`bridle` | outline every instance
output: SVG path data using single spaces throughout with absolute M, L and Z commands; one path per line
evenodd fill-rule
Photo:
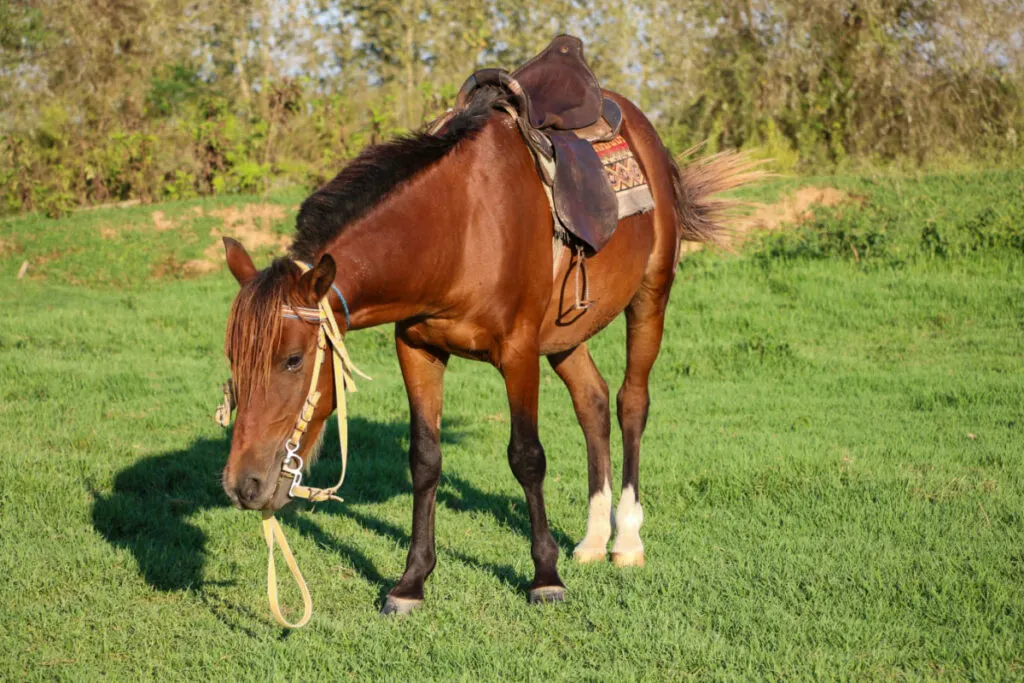
M 329 301 L 330 292 L 318 301 L 316 309 L 282 304 L 281 317 L 318 325 L 316 351 L 310 386 L 292 432 L 285 443 L 286 454 L 279 474 L 278 485 L 287 484 L 289 497 L 306 500 L 313 503 L 331 500 L 343 502 L 336 494 L 346 477 L 348 454 L 348 441 L 346 391 L 356 393 L 352 372 L 371 380 L 353 364 L 344 345 L 342 336 Z M 281 528 L 273 512 L 263 510 L 263 534 L 268 550 L 268 597 L 271 610 L 277 622 L 285 628 L 300 628 L 308 622 L 312 612 L 312 602 L 310 593 Z M 333 373 L 341 463 L 339 482 L 325 489 L 302 485 L 304 461 L 299 454 L 301 443 L 321 397 L 317 388 L 320 375 L 327 358 L 328 347 L 333 361 Z M 279 606 L 274 555 L 275 543 L 280 546 L 284 558 L 301 592 L 303 601 L 303 616 L 294 624 L 284 618 Z M 224 411 L 227 406 L 226 417 L 230 418 L 230 408 L 234 401 L 227 393 L 232 390 L 229 382 L 225 387 L 225 402 L 218 410 L 216 419 L 224 425 Z M 340 299 L 348 328 L 350 319 L 347 302 L 337 287 L 332 284 L 331 288 Z M 312 269 L 310 265 L 300 261 L 294 261 L 304 273 Z
M 304 403 L 291 434 L 285 443 L 286 453 L 280 476 L 282 480 L 289 480 L 288 497 L 303 499 L 315 503 L 330 500 L 343 501 L 335 494 L 342 484 L 346 475 L 348 454 L 348 436 L 345 391 L 356 393 L 352 372 L 356 373 L 367 379 L 371 379 L 355 367 L 347 351 L 327 294 L 319 301 L 316 309 L 283 304 L 281 312 L 282 317 L 318 325 L 316 351 L 310 385 Z M 304 463 L 298 452 L 303 438 L 321 397 L 317 388 L 321 371 L 326 361 L 328 347 L 330 347 L 334 372 L 334 386 L 337 405 L 336 409 L 342 466 L 339 481 L 333 486 L 321 489 L 302 485 L 302 471 Z M 350 321 L 347 302 L 333 283 L 331 287 L 341 301 L 348 327 Z M 308 264 L 296 261 L 297 265 L 306 273 L 310 268 Z

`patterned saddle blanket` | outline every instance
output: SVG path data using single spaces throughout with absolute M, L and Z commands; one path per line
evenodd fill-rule
M 594 143 L 593 147 L 601 161 L 617 201 L 619 219 L 648 211 L 654 208 L 653 197 L 642 169 L 625 139 L 620 135 L 608 142 Z

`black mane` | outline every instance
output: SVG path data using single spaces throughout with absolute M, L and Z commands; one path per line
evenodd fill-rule
M 483 88 L 476 92 L 467 108 L 455 114 L 442 133 L 436 135 L 420 132 L 366 148 L 336 176 L 304 201 L 298 214 L 296 235 L 289 253 L 294 258 L 310 262 L 326 243 L 341 232 L 345 226 L 359 218 L 405 181 L 409 180 L 445 156 L 463 140 L 481 130 L 490 118 L 496 101 L 503 95 L 495 89 Z

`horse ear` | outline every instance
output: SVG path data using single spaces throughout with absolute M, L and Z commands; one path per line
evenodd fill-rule
M 306 272 L 300 280 L 299 291 L 304 293 L 309 304 L 315 306 L 329 291 L 336 275 L 336 267 L 333 257 L 328 254 L 324 254 L 313 268 Z
M 244 285 L 254 277 L 256 276 L 257 272 L 252 260 L 241 243 L 229 237 L 224 237 L 223 239 L 227 264 L 229 269 L 240 285 Z

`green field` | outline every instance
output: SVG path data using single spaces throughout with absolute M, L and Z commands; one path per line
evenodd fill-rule
M 752 194 L 766 201 L 803 183 L 835 186 L 865 199 L 825 211 L 801 228 L 750 241 L 739 254 L 695 253 L 684 259 L 673 294 L 665 344 L 652 376 L 652 407 L 640 462 L 647 568 L 572 564 L 571 549 L 584 532 L 587 496 L 585 451 L 566 390 L 544 366 L 540 433 L 548 454 L 547 502 L 570 600 L 562 605 L 529 607 L 523 591 L 532 576 L 525 505 L 505 459 L 508 415 L 500 376 L 487 365 L 454 360 L 448 373 L 438 525 L 438 562 L 423 609 L 407 619 L 378 618 L 380 600 L 405 567 L 412 499 L 406 466 L 407 404 L 388 328 L 351 334 L 350 350 L 357 364 L 373 376 L 350 401 L 353 455 L 342 504 L 293 509 L 281 517 L 315 597 L 315 617 L 303 631 L 283 633 L 264 604 L 265 554 L 257 515 L 231 509 L 218 483 L 230 437 L 210 419 L 228 368 L 222 352 L 223 326 L 236 285 L 224 268 L 199 276 L 189 264 L 214 242 L 223 222 L 212 211 L 262 201 L 251 197 L 83 212 L 59 221 L 31 216 L 0 221 L 0 671 L 0 679 L 392 679 L 536 680 L 553 679 L 1024 679 L 1024 172 L 778 181 Z M 619 320 L 590 344 L 594 357 L 615 391 L 624 368 L 624 328 Z M 264 200 L 284 208 L 259 227 L 287 235 L 302 193 L 286 192 Z M 312 480 L 330 482 L 338 469 L 333 431 Z

